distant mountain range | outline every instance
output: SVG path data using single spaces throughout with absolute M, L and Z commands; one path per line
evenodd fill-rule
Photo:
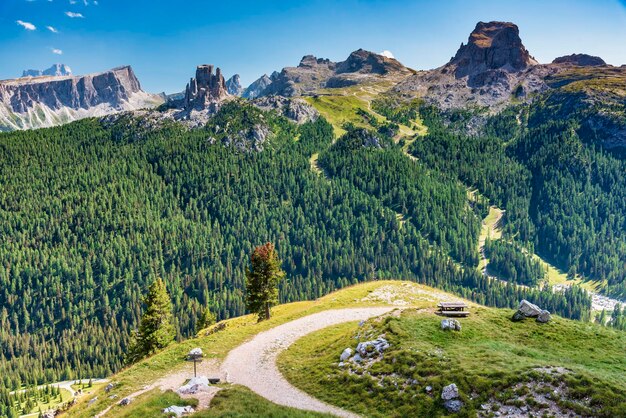
M 345 61 L 335 62 L 310 55 L 305 55 L 296 67 L 286 67 L 269 75 L 263 75 L 244 89 L 237 74 L 225 81 L 224 94 L 213 96 L 194 109 L 216 108 L 215 103 L 230 97 L 240 96 L 249 99 L 267 96 L 299 97 L 317 95 L 325 89 L 336 89 L 365 84 L 384 83 L 389 92 L 405 99 L 420 98 L 443 109 L 464 108 L 468 106 L 486 107 L 493 111 L 498 111 L 514 101 L 529 101 L 539 93 L 584 79 L 595 78 L 612 78 L 626 79 L 626 67 L 610 67 L 601 58 L 583 54 L 574 54 L 556 58 L 551 64 L 540 64 L 533 58 L 520 39 L 518 26 L 508 22 L 479 22 L 467 41 L 447 64 L 433 70 L 416 71 L 403 65 L 386 51 L 380 54 L 360 49 L 353 52 Z M 151 95 L 142 90 L 130 67 L 123 67 L 97 74 L 73 77 L 68 66 L 56 64 L 47 70 L 26 70 L 22 79 L 0 81 L 0 130 L 7 130 L 35 128 L 56 125 L 89 116 L 96 116 L 154 106 L 166 100 L 170 107 L 180 106 L 185 93 L 170 95 Z M 587 74 L 575 74 L 585 67 Z
M 23 71 L 22 77 L 28 77 L 51 76 L 65 76 L 72 75 L 72 71 L 70 67 L 69 67 L 64 64 L 53 64 L 51 67 L 45 70 L 39 70 L 29 69 Z

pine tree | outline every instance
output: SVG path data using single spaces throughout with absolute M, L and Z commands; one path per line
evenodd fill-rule
M 196 328 L 196 333 L 197 333 L 206 328 L 212 325 L 216 322 L 216 318 L 214 314 L 212 313 L 208 307 L 204 307 L 206 308 L 202 309 L 201 315 L 197 323 Z
M 278 284 L 284 278 L 285 274 L 281 267 L 281 262 L 273 244 L 269 242 L 255 248 L 250 257 L 250 267 L 246 267 L 246 276 L 247 308 L 250 312 L 258 314 L 258 321 L 270 319 L 270 307 L 278 303 Z
M 159 278 L 150 286 L 144 301 L 146 309 L 141 318 L 139 329 L 135 334 L 127 356 L 127 361 L 130 363 L 135 362 L 165 347 L 174 340 L 176 333 L 173 323 L 172 304 L 164 282 Z

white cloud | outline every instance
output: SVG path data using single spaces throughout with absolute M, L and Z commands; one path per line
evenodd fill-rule
M 50 32 L 55 33 L 59 33 L 59 31 L 57 29 L 52 26 L 46 26 L 46 27 Z
M 388 58 L 395 58 L 393 54 L 389 51 L 387 50 L 385 50 L 381 52 L 378 54 Z
M 32 31 L 36 30 L 36 26 L 31 23 L 20 20 L 17 20 L 16 23 L 21 26 L 25 28 L 27 30 Z
M 84 18 L 84 17 L 81 13 L 77 13 L 68 11 L 64 13 L 71 18 Z
M 51 52 L 54 54 L 61 55 L 63 54 L 63 51 L 59 49 L 53 48 L 52 50 L 51 48 Z

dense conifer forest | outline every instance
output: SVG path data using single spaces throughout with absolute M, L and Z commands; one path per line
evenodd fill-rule
M 626 297 L 626 164 L 622 154 L 612 153 L 600 147 L 594 135 L 579 128 L 581 116 L 574 111 L 565 118 L 557 114 L 541 100 L 527 108 L 511 108 L 490 120 L 484 133 L 474 136 L 468 136 L 455 127 L 455 121 L 469 116 L 461 112 L 447 115 L 429 107 L 423 107 L 421 113 L 431 128 L 427 137 L 411 143 L 410 152 L 428 167 L 456 177 L 469 186 L 476 187 L 495 204 L 506 210 L 505 234 L 541 255 L 573 276 L 579 274 L 588 279 L 600 280 L 605 293 L 622 298 Z
M 442 288 L 490 306 L 513 307 L 524 297 L 564 317 L 589 320 L 590 297 L 576 287 L 561 293 L 520 287 L 488 279 L 477 271 L 477 239 L 488 202 L 470 201 L 461 179 L 507 209 L 509 234 L 583 273 L 594 272 L 602 266 L 612 277 L 610 290 L 621 291 L 618 263 L 625 237 L 609 228 L 625 221 L 612 211 L 624 203 L 612 187 L 624 180 L 623 162 L 597 150 L 573 146 L 571 158 L 594 158 L 594 162 L 556 179 L 550 171 L 537 180 L 534 168 L 549 153 L 529 138 L 505 147 L 505 141 L 489 135 L 461 148 L 464 138 L 447 132 L 432 113 L 430 135 L 410 148 L 420 161 L 411 160 L 383 133 L 352 130 L 335 142 L 332 127 L 323 119 L 297 126 L 283 118 L 237 101 L 226 104 L 205 128 L 190 130 L 174 123 L 160 122 L 150 128 L 144 119 L 127 116 L 108 122 L 88 119 L 58 128 L 0 134 L 0 376 L 0 400 L 8 403 L 7 390 L 61 380 L 107 375 L 121 368 L 131 332 L 138 324 L 147 287 L 158 277 L 163 279 L 172 298 L 177 339 L 191 336 L 207 307 L 221 319 L 245 313 L 245 268 L 251 248 L 266 242 L 275 243 L 287 275 L 280 287 L 281 302 L 313 298 L 354 283 L 381 278 L 403 278 Z M 229 142 L 229 132 L 245 132 L 262 124 L 272 132 L 262 151 Z M 557 195 L 589 191 L 567 206 Z M 543 139 L 569 143 L 563 135 L 540 131 Z M 322 174 L 311 169 L 311 155 L 318 153 Z M 545 201 L 540 210 L 531 210 L 535 199 Z M 586 207 L 590 198 L 602 202 Z M 473 163 L 476 170 L 463 171 Z M 554 227 L 554 238 L 546 238 Z

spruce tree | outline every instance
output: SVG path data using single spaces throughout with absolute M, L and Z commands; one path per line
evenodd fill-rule
M 278 303 L 278 284 L 284 278 L 285 274 L 281 267 L 281 262 L 273 244 L 269 242 L 255 248 L 250 257 L 250 266 L 246 268 L 246 287 L 247 309 L 251 312 L 257 314 L 259 321 L 270 319 L 270 307 Z
M 172 303 L 163 281 L 159 278 L 150 286 L 144 301 L 146 309 L 141 318 L 139 329 L 135 334 L 127 356 L 127 360 L 130 364 L 150 355 L 163 348 L 173 341 L 176 334 L 173 323 L 172 308 Z
M 196 333 L 198 333 L 202 330 L 212 325 L 216 322 L 216 318 L 214 314 L 210 310 L 208 307 L 202 309 L 201 315 L 196 325 Z

